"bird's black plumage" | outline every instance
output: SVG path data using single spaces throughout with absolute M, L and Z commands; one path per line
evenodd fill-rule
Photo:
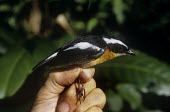
M 78 38 L 77 39 L 70 42 L 63 47 L 57 50 L 52 54 L 48 57 L 36 65 L 33 69 L 33 70 L 38 69 L 44 67 L 50 67 L 48 68 L 60 66 L 79 65 L 81 66 L 81 65 L 89 62 L 96 59 L 102 55 L 104 53 L 107 46 L 105 42 L 104 42 L 102 38 L 95 36 L 90 36 L 86 37 Z M 101 49 L 96 50 L 91 48 L 83 49 L 76 48 L 69 50 L 65 50 L 81 42 L 86 42 L 91 44 Z M 51 56 L 55 54 L 58 54 L 55 56 Z
M 112 37 L 104 36 L 101 37 L 97 36 L 88 36 L 86 37 L 78 38 L 68 43 L 64 46 L 55 51 L 55 52 L 39 63 L 35 66 L 33 70 L 39 69 L 42 68 L 53 68 L 63 66 L 70 66 L 74 65 L 84 67 L 90 67 L 106 61 L 116 57 L 119 56 L 128 54 L 133 55 L 135 54 L 133 52 L 129 50 L 128 46 L 119 40 Z

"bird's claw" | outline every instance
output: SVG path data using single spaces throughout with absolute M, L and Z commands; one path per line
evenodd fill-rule
M 76 103 L 77 105 L 79 101 L 80 103 L 81 105 L 81 102 L 85 100 L 86 94 L 85 87 L 84 89 L 84 84 L 80 78 L 78 78 L 78 81 L 76 85 L 76 96 L 77 102 Z

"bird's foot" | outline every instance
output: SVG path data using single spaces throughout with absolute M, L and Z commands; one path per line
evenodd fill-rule
M 77 102 L 76 103 L 77 105 L 79 101 L 80 103 L 81 105 L 81 102 L 85 100 L 86 94 L 86 93 L 85 89 L 84 84 L 80 78 L 77 79 L 76 88 L 76 96 Z

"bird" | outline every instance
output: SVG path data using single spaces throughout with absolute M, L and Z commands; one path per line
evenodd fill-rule
M 115 38 L 114 36 L 83 36 L 85 37 L 78 38 L 68 43 L 62 47 L 58 49 L 46 58 L 38 63 L 33 69 L 33 71 L 36 70 L 44 68 L 53 69 L 59 67 L 59 68 L 65 66 L 71 67 L 72 66 L 78 66 L 82 68 L 86 68 L 93 67 L 99 64 L 110 60 L 120 56 L 127 55 L 134 55 L 136 54 L 132 52 L 127 45 L 120 40 Z M 82 98 L 84 100 L 86 95 L 83 83 L 79 77 L 78 81 L 78 85 L 76 90 L 77 92 L 77 101 L 81 101 Z

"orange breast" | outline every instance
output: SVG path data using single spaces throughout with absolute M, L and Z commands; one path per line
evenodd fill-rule
M 91 67 L 101 63 L 105 62 L 114 58 L 118 56 L 118 54 L 111 52 L 108 48 L 103 55 L 97 59 L 88 63 L 83 65 L 82 67 L 85 68 Z

